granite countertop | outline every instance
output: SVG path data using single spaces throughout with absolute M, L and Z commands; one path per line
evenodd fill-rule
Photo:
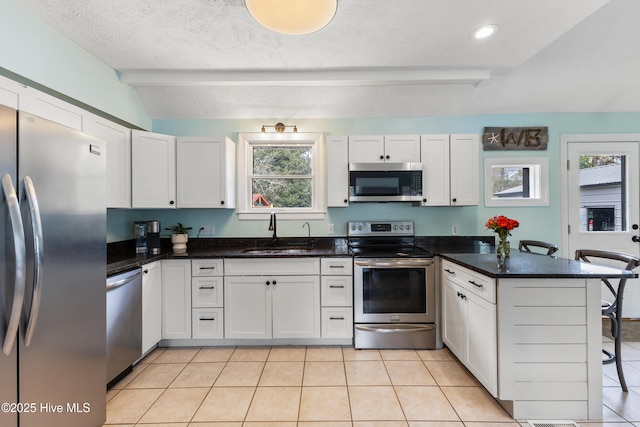
M 135 243 L 128 241 L 108 245 L 107 274 L 109 276 L 130 270 L 158 260 L 167 259 L 227 258 L 239 258 L 264 257 L 277 258 L 304 257 L 348 257 L 352 256 L 345 239 L 335 238 L 311 238 L 311 246 L 308 239 L 304 238 L 280 239 L 277 244 L 280 247 L 292 247 L 305 248 L 305 251 L 298 252 L 291 254 L 279 252 L 258 254 L 246 252 L 247 249 L 259 248 L 270 249 L 275 246 L 270 239 L 243 239 L 190 239 L 187 246 L 187 252 L 179 253 L 173 252 L 171 244 L 167 239 L 162 239 L 160 254 L 135 255 Z
M 507 272 L 498 270 L 496 256 L 495 254 L 460 253 L 439 253 L 441 257 L 490 277 L 495 278 L 598 278 L 606 277 L 613 278 L 634 278 L 639 276 L 634 272 L 562 258 L 530 253 L 523 253 L 512 250 L 510 258 L 510 267 Z

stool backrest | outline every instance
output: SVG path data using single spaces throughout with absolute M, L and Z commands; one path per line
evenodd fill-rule
M 530 249 L 535 248 L 541 248 L 546 250 L 546 255 L 551 255 L 558 251 L 558 246 L 552 243 L 542 241 L 532 240 L 520 240 L 519 245 L 519 250 L 523 252 L 529 252 L 536 253 Z
M 626 265 L 622 269 L 628 270 L 632 270 L 640 265 L 640 258 L 633 255 L 619 252 L 608 251 L 587 249 L 578 249 L 575 253 L 575 259 L 587 262 L 592 262 L 596 263 L 598 259 L 603 260 L 611 260 L 618 261 Z M 611 263 L 604 263 L 607 265 L 611 265 Z

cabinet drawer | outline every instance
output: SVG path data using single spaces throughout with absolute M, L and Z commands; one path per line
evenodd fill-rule
M 321 306 L 352 306 L 352 296 L 353 292 L 352 283 L 352 276 L 322 276 L 321 281 Z
M 261 275 L 265 276 L 278 275 L 319 275 L 320 271 L 320 258 L 311 257 L 277 258 L 264 257 L 260 258 L 233 258 L 224 260 L 225 276 L 252 276 Z
M 443 277 L 446 277 L 458 284 L 467 290 L 494 304 L 496 303 L 496 288 L 495 279 L 493 279 L 449 261 L 443 260 L 442 265 L 442 273 Z
M 321 275 L 353 275 L 353 262 L 352 258 L 321 258 Z
M 321 312 L 322 320 L 322 338 L 353 338 L 353 315 L 351 307 L 323 307 Z
M 192 276 L 223 276 L 223 259 L 192 259 Z
M 192 339 L 213 338 L 223 338 L 224 325 L 223 320 L 223 308 L 199 308 L 192 310 L 192 332 L 193 330 Z
M 217 277 L 213 276 L 211 277 L 195 277 L 191 279 L 192 287 L 192 307 L 223 307 L 223 276 Z

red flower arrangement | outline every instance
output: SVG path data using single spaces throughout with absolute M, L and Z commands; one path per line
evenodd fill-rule
M 519 226 L 519 222 L 515 219 L 511 219 L 505 216 L 500 215 L 489 218 L 485 225 L 487 228 L 492 230 L 498 234 L 498 242 L 496 248 L 496 253 L 499 260 L 499 267 L 502 267 L 505 258 L 509 258 L 510 254 L 510 244 L 507 237 L 511 235 L 510 231 Z

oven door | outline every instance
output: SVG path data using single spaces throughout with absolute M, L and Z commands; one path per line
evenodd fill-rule
M 433 259 L 418 258 L 355 258 L 354 263 L 354 323 L 434 323 L 436 319 L 435 282 L 435 268 Z

